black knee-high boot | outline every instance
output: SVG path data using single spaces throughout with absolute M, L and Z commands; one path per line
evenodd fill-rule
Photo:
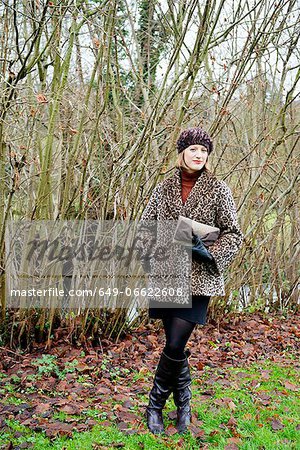
M 149 404 L 146 409 L 147 421 L 147 425 L 150 431 L 155 434 L 164 432 L 164 428 L 162 410 L 167 400 L 174 388 L 183 364 L 185 363 L 186 359 L 178 360 L 171 358 L 163 351 L 160 358 L 156 371 L 152 388 L 149 397 Z
M 191 412 L 190 401 L 192 397 L 191 386 L 191 378 L 189 365 L 188 358 L 191 354 L 188 348 L 185 352 L 186 357 L 182 366 L 179 374 L 174 388 L 173 393 L 174 402 L 177 407 L 177 418 L 176 427 L 179 433 L 184 433 L 191 421 Z

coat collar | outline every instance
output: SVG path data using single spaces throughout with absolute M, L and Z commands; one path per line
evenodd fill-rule
M 168 178 L 168 187 L 167 191 L 168 201 L 168 207 L 174 218 L 178 218 L 179 215 L 188 216 L 192 210 L 196 207 L 199 202 L 199 197 L 201 194 L 201 192 L 203 196 L 203 187 L 206 192 L 208 187 L 207 184 L 210 177 L 209 173 L 205 171 L 201 172 L 201 173 L 195 184 L 189 194 L 186 200 L 185 204 L 183 204 L 181 194 L 181 172 L 179 168 L 176 168 L 176 170 L 172 177 Z

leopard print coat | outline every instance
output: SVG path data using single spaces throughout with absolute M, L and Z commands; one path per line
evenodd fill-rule
M 225 295 L 224 280 L 223 273 L 229 266 L 238 252 L 242 244 L 244 236 L 238 224 L 236 209 L 234 200 L 230 189 L 223 180 L 218 180 L 210 171 L 202 170 L 184 205 L 181 196 L 181 170 L 177 168 L 174 175 L 159 183 L 153 191 L 148 203 L 141 217 L 141 221 L 177 221 L 179 215 L 220 228 L 219 238 L 208 248 L 214 259 L 213 265 L 192 260 L 191 287 L 191 294 L 196 295 L 203 295 L 208 296 Z

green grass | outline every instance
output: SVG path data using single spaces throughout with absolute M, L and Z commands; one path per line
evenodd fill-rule
M 230 443 L 229 438 L 236 438 L 237 449 L 246 450 L 300 450 L 300 432 L 295 429 L 300 423 L 300 409 L 299 390 L 293 390 L 293 385 L 299 386 L 299 376 L 293 366 L 293 361 L 287 361 L 287 365 L 281 366 L 270 360 L 247 367 L 220 369 L 213 369 L 207 366 L 202 372 L 196 372 L 196 368 L 192 368 L 193 382 L 193 397 L 192 410 L 205 434 L 200 438 L 196 438 L 189 432 L 183 436 L 176 434 L 169 436 L 164 435 L 154 436 L 146 431 L 146 419 L 141 416 L 141 423 L 133 426 L 134 434 L 125 434 L 112 423 L 111 427 L 101 426 L 101 421 L 106 419 L 105 412 L 90 408 L 79 416 L 71 416 L 60 412 L 52 416 L 62 422 L 67 418 L 73 417 L 82 422 L 89 417 L 100 422 L 92 430 L 84 432 L 73 432 L 72 438 L 62 436 L 51 441 L 43 432 L 35 432 L 26 427 L 21 426 L 15 419 L 5 419 L 9 430 L 0 434 L 0 446 L 5 446 L 11 441 L 15 447 L 23 442 L 34 443 L 32 448 L 40 450 L 56 449 L 61 450 L 86 450 L 123 448 L 128 449 L 176 449 L 180 447 L 184 449 L 199 449 L 204 443 L 208 449 L 222 450 Z M 11 397 L 8 404 L 21 402 L 19 393 L 14 395 L 13 388 L 19 379 L 15 378 L 5 386 Z M 174 424 L 166 415 L 174 409 L 173 400 L 169 399 L 164 411 L 165 425 Z M 147 395 L 138 395 L 139 404 L 147 404 Z M 149 373 L 144 375 L 150 389 L 153 375 Z M 283 427 L 277 430 L 272 429 L 272 420 Z M 136 386 L 138 384 L 139 376 L 136 372 L 132 378 Z M 202 391 L 211 390 L 211 395 L 201 396 Z M 131 412 L 141 411 L 136 404 Z M 287 381 L 294 384 L 284 385 Z M 111 409 L 115 408 L 113 400 Z M 136 431 L 138 425 L 141 432 Z M 222 381 L 228 384 L 223 385 Z
M 244 450 L 257 449 L 300 449 L 300 432 L 295 430 L 300 421 L 300 408 L 299 393 L 286 389 L 282 383 L 287 380 L 295 384 L 300 381 L 296 379 L 296 373 L 294 369 L 281 367 L 270 362 L 265 362 L 262 370 L 270 370 L 269 379 L 264 381 L 260 376 L 261 366 L 253 365 L 247 369 L 230 369 L 233 388 L 225 388 L 218 383 L 212 385 L 215 393 L 213 398 L 206 401 L 197 408 L 199 419 L 203 421 L 203 427 L 207 437 L 205 441 L 211 443 L 212 448 L 223 449 L 226 444 L 226 438 L 231 437 L 233 433 L 225 426 L 232 415 L 237 423 L 236 429 L 242 441 L 237 447 Z M 213 399 L 227 398 L 232 398 L 233 409 L 229 409 L 227 405 L 215 407 Z M 269 405 L 263 405 L 256 395 L 262 392 L 270 396 Z M 274 431 L 270 423 L 272 419 L 280 420 L 284 427 L 280 430 Z M 247 373 L 248 377 L 238 379 L 235 375 L 239 372 Z M 213 430 L 220 430 L 221 423 L 225 425 L 220 433 L 213 434 Z M 260 383 L 251 387 L 251 380 L 256 380 Z

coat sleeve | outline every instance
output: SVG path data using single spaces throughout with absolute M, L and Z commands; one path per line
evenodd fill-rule
M 144 221 L 157 220 L 157 208 L 158 198 L 159 186 L 156 186 L 152 192 L 152 193 L 148 202 L 142 214 L 141 218 L 141 222 Z
M 218 271 L 221 274 L 228 268 L 238 252 L 243 243 L 244 236 L 238 224 L 236 208 L 232 193 L 230 189 L 224 181 L 221 181 L 220 190 L 218 197 L 218 201 L 216 219 L 216 225 L 220 230 L 219 238 L 208 248 L 213 257 Z
M 156 241 L 157 217 L 157 209 L 158 201 L 159 185 L 153 191 L 147 204 L 143 212 L 139 223 L 137 229 L 136 240 L 136 244 L 135 246 L 141 260 L 146 271 L 149 266 L 149 255 L 154 246 Z

